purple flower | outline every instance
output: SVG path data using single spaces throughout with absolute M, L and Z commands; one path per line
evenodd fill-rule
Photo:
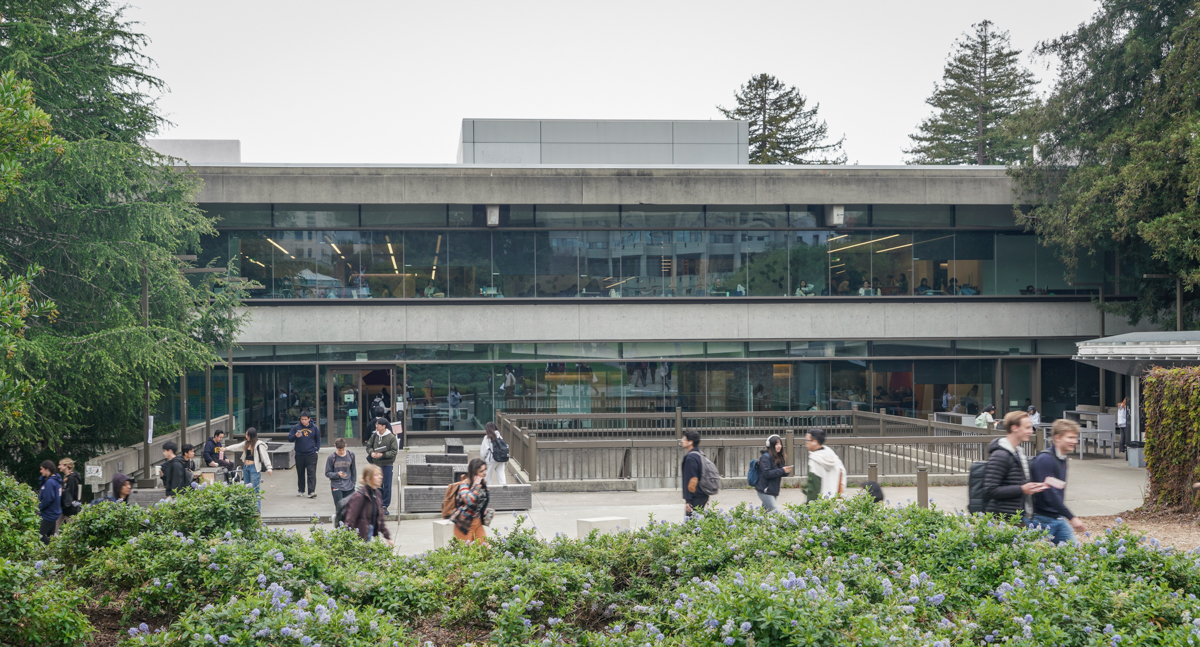
M 229 643 L 230 639 L 231 638 L 227 635 L 223 634 L 218 638 L 218 642 L 223 645 Z
M 751 630 L 752 626 L 750 622 L 744 622 L 739 626 L 741 632 L 745 633 Z
M 302 644 L 307 646 L 307 645 L 311 644 L 312 640 L 309 636 L 304 636 L 301 640 Z
M 146 633 L 149 633 L 149 628 L 147 624 L 145 623 L 140 623 L 138 627 L 139 631 Z
M 132 637 L 136 637 L 138 634 L 138 629 L 136 628 L 130 628 L 128 631 L 129 636 Z
M 285 559 L 282 553 L 276 553 L 275 558 L 277 562 L 282 563 Z
M 292 632 L 291 628 L 285 627 L 281 629 L 281 634 L 286 637 L 290 636 Z
M 935 606 L 940 605 L 945 599 L 945 594 L 937 594 L 927 599 L 929 603 Z
M 729 637 L 725 638 L 724 643 L 727 646 L 731 646 L 735 644 L 735 639 L 732 637 Z

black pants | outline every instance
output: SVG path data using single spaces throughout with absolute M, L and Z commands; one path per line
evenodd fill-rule
M 709 496 L 698 492 L 693 495 L 694 499 L 691 504 L 692 512 L 685 515 L 689 519 L 695 512 L 703 510 L 709 500 Z
M 331 489 L 335 509 L 334 507 L 334 513 L 335 519 L 338 510 L 339 510 L 343 500 L 353 494 L 354 490 L 347 490 Z
M 1118 448 L 1121 453 L 1126 453 L 1126 445 L 1129 439 L 1129 429 L 1127 425 L 1123 427 L 1117 427 L 1117 433 L 1119 446 Z
M 315 493 L 316 487 L 316 471 L 318 456 L 315 452 L 310 454 L 299 454 L 295 456 L 298 485 L 298 492 L 303 493 L 307 490 L 308 495 Z M 306 476 L 307 478 L 307 488 L 306 485 Z
M 58 524 L 56 520 L 48 520 L 42 519 L 40 523 L 40 531 L 41 541 L 45 544 L 49 544 L 52 536 L 56 534 Z

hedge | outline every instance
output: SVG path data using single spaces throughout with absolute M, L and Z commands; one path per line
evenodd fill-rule
M 1149 478 L 1149 490 L 1147 501 L 1149 507 L 1182 512 L 1195 512 L 1200 509 L 1200 499 L 1192 487 L 1193 483 L 1200 482 L 1200 367 L 1170 368 L 1157 367 L 1150 370 L 1145 374 L 1142 403 L 1142 409 L 1145 420 L 1145 454 Z

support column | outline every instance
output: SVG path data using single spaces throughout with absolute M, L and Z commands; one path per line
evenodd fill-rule
M 206 411 L 205 426 L 205 438 L 211 437 L 212 433 L 212 365 L 206 366 L 205 375 L 205 407 Z

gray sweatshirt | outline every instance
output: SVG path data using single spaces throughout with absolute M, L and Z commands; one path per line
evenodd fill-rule
M 353 491 L 355 487 L 355 478 L 356 472 L 355 457 L 352 452 L 347 451 L 345 456 L 338 456 L 336 451 L 327 458 L 325 473 L 331 484 L 331 489 L 343 491 Z M 337 475 L 339 471 L 345 473 L 346 477 L 342 478 Z

